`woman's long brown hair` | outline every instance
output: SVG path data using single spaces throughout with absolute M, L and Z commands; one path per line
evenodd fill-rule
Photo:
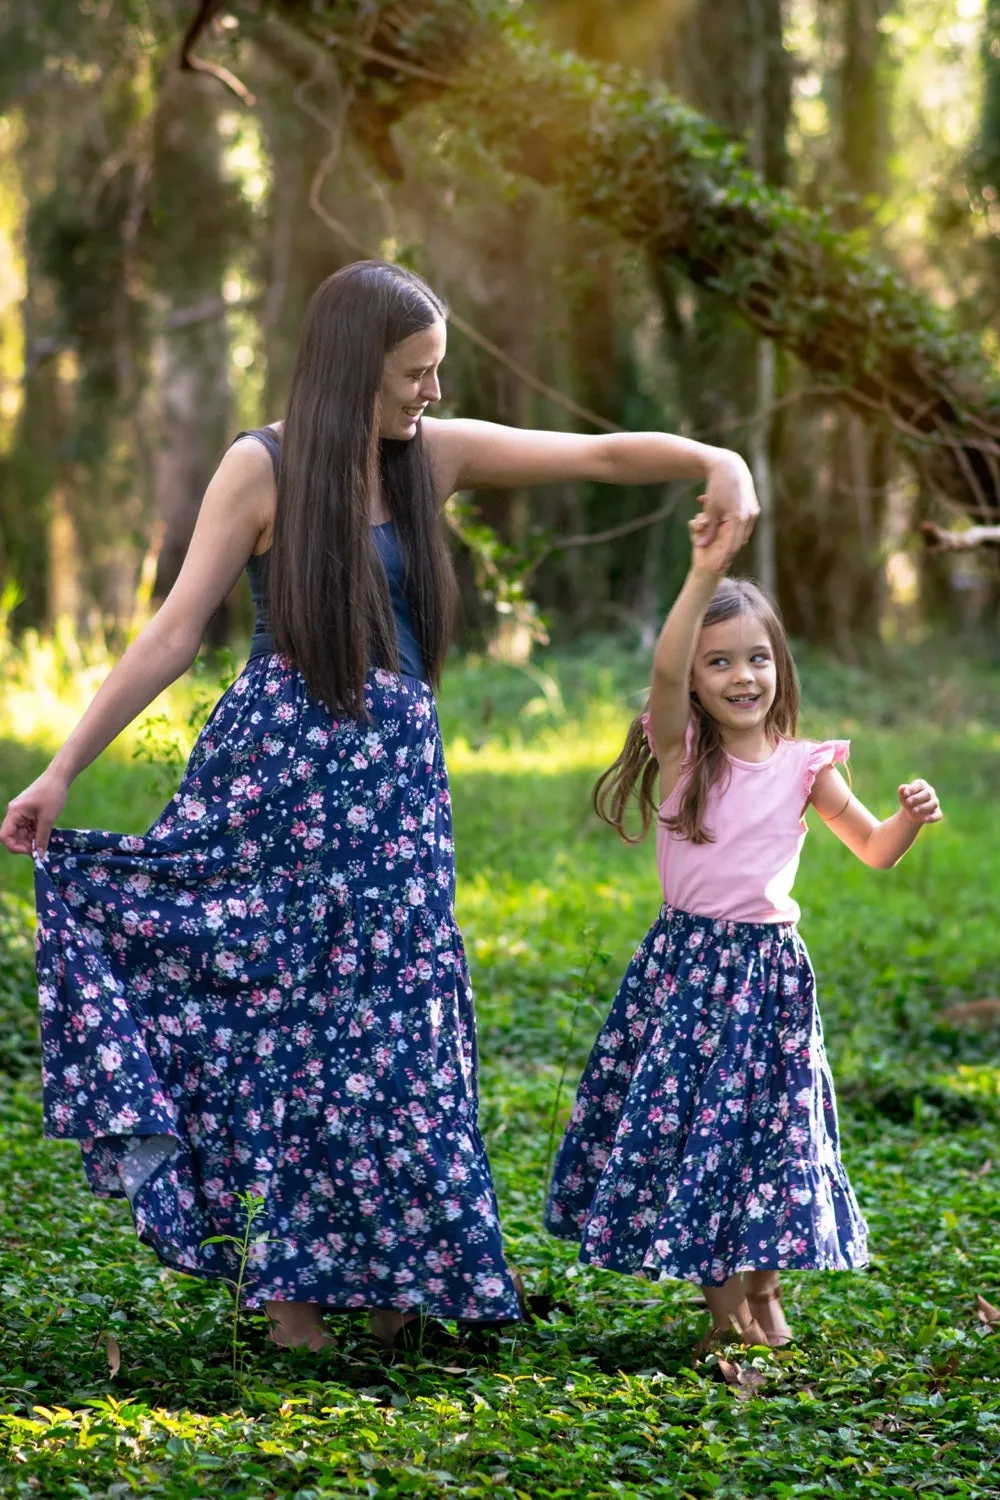
M 726 578 L 719 583 L 702 621 L 702 629 L 748 613 L 756 616 L 765 629 L 775 658 L 776 692 L 765 721 L 765 730 L 773 745 L 796 734 L 799 709 L 798 678 L 782 622 L 774 606 L 756 585 L 749 580 Z M 595 811 L 629 843 L 643 840 L 658 809 L 653 793 L 659 765 L 648 743 L 642 713 L 632 720 L 622 752 L 596 783 L 592 794 Z M 705 711 L 692 690 L 690 697 L 693 734 L 690 754 L 685 765 L 683 791 L 677 813 L 661 821 L 670 832 L 697 844 L 712 842 L 713 837 L 703 824 L 710 789 L 729 775 L 730 768 L 718 723 Z M 625 823 L 633 799 L 637 804 L 642 825 L 637 835 L 628 834 Z
M 363 683 L 372 662 L 398 671 L 397 639 L 386 575 L 371 535 L 371 513 L 379 490 L 396 527 L 406 567 L 406 591 L 422 656 L 432 682 L 438 681 L 450 639 L 455 597 L 455 574 L 441 528 L 432 472 L 420 429 L 409 441 L 388 441 L 380 437 L 382 375 L 385 355 L 410 336 L 446 319 L 446 306 L 419 277 L 399 267 L 376 261 L 359 261 L 330 276 L 313 294 L 303 323 L 283 429 L 277 475 L 277 499 L 268 580 L 268 618 L 276 649 L 296 663 L 312 693 L 334 710 L 363 715 Z

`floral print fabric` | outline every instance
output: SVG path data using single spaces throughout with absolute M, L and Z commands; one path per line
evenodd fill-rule
M 299 1298 L 331 1307 L 393 1307 L 473 1320 L 517 1318 L 517 1297 L 503 1258 L 493 1184 L 478 1127 L 474 1010 L 465 957 L 453 912 L 454 862 L 449 791 L 433 696 L 419 681 L 376 669 L 365 684 L 368 721 L 332 717 L 286 660 L 274 655 L 254 659 L 217 705 L 196 744 L 179 790 L 150 832 L 143 837 L 58 830 L 35 867 L 46 1133 L 80 1140 L 90 1184 L 99 1195 L 128 1196 L 140 1238 L 167 1264 L 193 1274 L 233 1277 L 231 1248 L 203 1241 L 243 1230 L 237 1193 L 250 1190 L 265 1200 L 268 1242 L 255 1248 L 246 1305 Z
M 866 1227 L 840 1159 L 836 1110 L 809 959 L 795 925 L 741 923 L 694 916 L 666 905 L 634 956 L 589 1059 L 557 1160 L 545 1220 L 553 1234 L 581 1241 L 580 1259 L 598 1266 L 720 1285 L 731 1275 L 749 1269 L 844 1269 L 867 1264 Z

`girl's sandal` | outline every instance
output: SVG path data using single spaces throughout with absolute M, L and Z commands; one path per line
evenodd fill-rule
M 767 1291 L 755 1293 L 747 1292 L 747 1300 L 749 1305 L 758 1304 L 761 1312 L 770 1305 L 776 1303 L 781 1307 L 782 1299 L 781 1287 L 779 1286 Z M 759 1325 L 765 1333 L 765 1341 L 770 1348 L 785 1348 L 797 1341 L 791 1332 L 782 1336 L 767 1328 L 762 1320 Z M 755 1312 L 754 1321 L 759 1321 Z

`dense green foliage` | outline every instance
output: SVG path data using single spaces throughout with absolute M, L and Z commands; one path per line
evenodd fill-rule
M 303 308 L 319 281 L 363 250 L 413 264 L 448 298 L 457 314 L 444 373 L 445 412 L 529 426 L 674 430 L 739 448 L 772 483 L 776 543 L 763 527 L 753 567 L 775 590 L 798 635 L 853 656 L 886 625 L 894 594 L 921 618 L 989 617 L 991 572 L 980 563 L 922 562 L 916 524 L 950 495 L 971 510 L 995 508 L 997 412 L 994 4 L 971 0 L 944 22 L 939 0 L 886 7 L 882 0 L 758 0 L 411 0 L 404 6 L 320 0 L 206 6 L 196 54 L 217 76 L 178 70 L 179 39 L 198 8 L 193 0 L 127 0 L 95 22 L 94 0 L 29 0 L 0 9 L 0 573 L 23 591 L 15 629 L 103 626 L 115 646 L 177 575 L 205 486 L 230 436 L 282 413 Z M 663 487 L 572 484 L 475 496 L 483 526 L 457 544 L 466 648 L 502 632 L 518 580 L 557 640 L 614 628 L 649 634 L 675 581 L 668 560 L 680 536 Z M 217 613 L 208 630 L 215 645 L 248 625 L 245 591 Z M 489 566 L 476 535 L 508 574 L 506 589 L 477 587 Z
M 938 488 L 973 510 L 996 505 L 995 479 L 987 456 L 1000 422 L 1000 389 L 971 337 L 954 334 L 944 316 L 897 271 L 873 257 L 867 236 L 840 233 L 826 214 L 808 210 L 782 190 L 771 188 L 749 167 L 744 148 L 641 73 L 604 68 L 546 46 L 504 0 L 423 0 L 398 16 L 391 11 L 374 39 L 393 48 L 404 66 L 394 79 L 384 60 L 356 66 L 361 97 L 367 81 L 387 119 L 447 89 L 444 116 L 449 123 L 471 119 L 485 147 L 506 169 L 564 191 L 572 214 L 592 218 L 655 258 L 677 262 L 692 281 L 721 294 L 751 326 L 798 357 L 807 370 L 888 429 Z M 335 0 L 324 8 L 329 24 L 349 47 L 366 35 L 367 9 L 353 0 Z M 313 8 L 301 21 L 308 35 L 315 27 Z
M 231 1305 L 222 1290 L 166 1272 L 134 1241 L 126 1208 L 89 1197 L 74 1146 L 42 1141 L 35 1062 L 28 863 L 4 857 L 0 981 L 0 1154 L 2 1494 L 43 1500 L 224 1497 L 324 1500 L 348 1496 L 649 1497 L 995 1496 L 1000 1449 L 1000 1342 L 976 1317 L 976 1293 L 1000 1303 L 1000 1092 L 995 1031 L 978 1033 L 941 1020 L 945 1005 L 997 992 L 996 906 L 1000 892 L 1000 856 L 994 835 L 1000 719 L 996 676 L 916 657 L 896 663 L 892 695 L 878 677 L 806 661 L 807 732 L 852 734 L 855 790 L 886 812 L 901 778 L 922 773 L 938 786 L 947 815 L 897 871 L 879 876 L 856 863 L 822 828 L 812 832 L 799 885 L 841 1103 L 846 1159 L 872 1229 L 874 1261 L 868 1274 L 788 1277 L 788 1302 L 801 1345 L 752 1358 L 762 1384 L 745 1400 L 719 1380 L 715 1357 L 696 1363 L 691 1347 L 705 1320 L 693 1289 L 576 1270 L 571 1248 L 546 1237 L 538 1225 L 552 1138 L 619 972 L 655 912 L 658 892 L 651 849 L 625 849 L 588 814 L 587 788 L 645 683 L 646 659 L 597 654 L 545 662 L 531 675 L 470 660 L 447 676 L 441 705 L 451 759 L 460 873 L 459 907 L 477 987 L 483 1064 L 482 1123 L 495 1168 L 511 1259 L 523 1269 L 530 1291 L 555 1299 L 549 1319 L 509 1333 L 494 1349 L 379 1356 L 359 1316 L 335 1321 L 336 1344 L 321 1357 L 280 1356 L 266 1346 L 260 1319 L 248 1322 L 245 1385 L 234 1393 L 230 1361 Z M 160 772 L 125 753 L 107 755 L 74 785 L 67 823 L 142 829 L 164 796 Z M 3 743 L 1 802 L 42 764 L 41 737 Z M 192 689 L 174 695 L 174 723 L 186 723 Z M 121 1347 L 121 1369 L 109 1379 L 108 1336 Z

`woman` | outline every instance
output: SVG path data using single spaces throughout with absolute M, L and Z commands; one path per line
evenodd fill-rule
M 233 1277 L 232 1247 L 212 1239 L 241 1233 L 247 1192 L 263 1200 L 268 1239 L 255 1247 L 246 1305 L 266 1308 L 276 1343 L 318 1348 L 326 1341 L 323 1308 L 370 1308 L 374 1333 L 388 1344 L 421 1312 L 482 1323 L 517 1318 L 518 1296 L 503 1258 L 493 1183 L 477 1123 L 474 1017 L 466 963 L 453 913 L 454 867 L 448 787 L 432 691 L 447 651 L 454 582 L 438 511 L 454 490 L 580 480 L 630 484 L 691 477 L 705 481 L 706 539 L 720 523 L 745 536 L 757 511 L 750 475 L 737 455 L 658 433 L 587 437 L 428 417 L 446 347 L 446 308 L 418 277 L 393 265 L 359 261 L 324 281 L 308 307 L 283 426 L 240 437 L 209 483 L 184 566 L 167 600 L 113 670 L 47 770 L 9 805 L 0 838 L 11 852 L 35 855 L 47 1133 L 80 1140 L 90 1183 L 97 1194 L 128 1197 L 140 1238 L 167 1264 L 194 1275 Z M 176 796 L 145 837 L 53 829 L 72 781 L 162 690 L 191 666 L 207 622 L 247 567 L 259 610 L 251 659 L 205 725 Z

